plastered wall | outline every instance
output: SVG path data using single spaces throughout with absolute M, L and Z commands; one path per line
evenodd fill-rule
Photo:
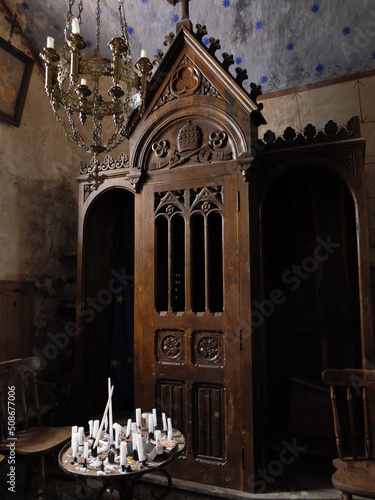
M 62 255 L 76 250 L 77 232 L 77 199 L 78 187 L 75 179 L 79 172 L 80 161 L 84 157 L 78 148 L 68 142 L 51 109 L 44 87 L 44 77 L 35 63 L 19 128 L 0 120 L 0 281 L 29 281 L 35 284 L 32 347 L 39 348 L 44 347 L 48 334 L 59 329 L 67 319 L 60 303 L 75 300 L 76 265 L 73 259 L 64 259 Z M 15 32 L 12 39 L 12 45 L 32 57 L 19 33 Z M 4 22 L 4 15 L 0 11 L 0 36 L 8 41 L 10 23 Z

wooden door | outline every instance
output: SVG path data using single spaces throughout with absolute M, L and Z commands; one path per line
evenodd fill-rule
M 141 194 L 136 198 L 136 270 L 137 282 L 135 301 L 135 383 L 136 389 L 135 404 L 149 411 L 154 406 L 171 417 L 174 427 L 181 430 L 185 436 L 187 445 L 183 460 L 173 464 L 173 474 L 183 479 L 239 489 L 242 483 L 242 452 L 240 353 L 238 348 L 239 320 L 238 201 L 236 174 L 204 178 L 200 169 L 201 178 L 190 181 L 183 180 L 170 182 L 150 182 L 145 185 Z M 194 167 L 191 172 L 194 179 Z

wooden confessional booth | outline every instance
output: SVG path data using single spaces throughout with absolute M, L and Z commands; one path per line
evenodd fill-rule
M 349 148 L 345 160 L 332 153 L 328 164 L 312 158 L 311 147 L 301 158 L 294 143 L 284 148 L 257 140 L 257 127 L 265 121 L 256 102 L 258 89 L 253 85 L 251 95 L 242 88 L 243 73 L 239 72 L 237 80 L 229 74 L 230 55 L 221 64 L 215 56 L 217 45 L 214 40 L 208 49 L 203 45 L 201 28 L 195 33 L 184 25 L 177 34 L 151 80 L 145 113 L 131 131 L 129 156 L 123 152 L 116 161 L 108 155 L 95 172 L 103 181 L 95 188 L 86 179 L 96 164 L 85 166 L 80 177 L 78 267 L 78 319 L 80 332 L 77 336 L 75 385 L 84 418 L 93 418 L 94 413 L 100 413 L 106 402 L 112 328 L 111 287 L 119 248 L 122 254 L 128 280 L 134 293 L 134 406 L 148 412 L 154 407 L 170 416 L 175 427 L 184 433 L 187 445 L 183 457 L 171 465 L 171 474 L 181 479 L 252 492 L 254 485 L 254 467 L 260 466 L 266 442 L 267 384 L 266 348 L 258 332 L 252 342 L 252 300 L 264 301 L 270 289 L 263 286 L 262 198 L 277 176 L 274 167 L 279 164 L 283 173 L 305 163 L 334 170 L 347 183 L 349 192 L 354 198 L 358 253 L 361 257 L 366 237 L 362 173 L 363 149 Z M 370 305 L 361 299 L 368 291 L 367 277 L 368 261 L 364 260 L 359 269 L 360 323 L 355 326 L 368 336 Z

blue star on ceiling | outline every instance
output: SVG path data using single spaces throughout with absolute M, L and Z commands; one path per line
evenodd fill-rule
M 346 36 L 350 34 L 351 32 L 351 28 L 349 26 L 345 26 L 342 30 L 343 35 Z
M 230 6 L 230 0 L 223 0 L 223 7 L 225 8 L 229 8 Z
M 239 65 L 243 62 L 243 59 L 239 56 L 235 58 L 235 62 L 238 66 Z
M 318 64 L 316 67 L 316 71 L 319 75 L 320 74 L 323 72 L 324 69 L 324 66 L 322 64 Z
M 179 22 L 180 18 L 178 14 L 174 14 L 172 20 L 173 18 L 173 22 L 176 24 Z
M 294 49 L 294 43 L 288 43 L 288 46 L 287 44 L 286 48 L 288 51 L 293 51 Z
M 319 12 L 320 8 L 318 4 L 313 4 L 311 7 L 312 14 L 313 12 L 314 14 Z
M 261 30 L 263 26 L 263 22 L 262 20 L 258 20 L 255 24 L 255 26 L 257 30 Z
M 269 78 L 265 75 L 263 75 L 260 79 L 260 83 L 264 84 L 267 83 L 268 79 Z

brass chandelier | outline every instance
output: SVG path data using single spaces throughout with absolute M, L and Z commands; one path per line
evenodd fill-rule
M 131 115 L 138 109 L 139 116 L 143 115 L 148 74 L 153 67 L 143 49 L 134 69 L 132 60 L 128 36 L 128 29 L 125 17 L 124 0 L 118 0 L 118 8 L 120 36 L 113 38 L 107 45 L 112 54 L 112 59 L 102 57 L 100 50 L 100 27 L 101 9 L 100 0 L 96 4 L 96 46 L 91 56 L 82 55 L 86 44 L 80 33 L 81 19 L 83 8 L 83 0 L 68 0 L 68 7 L 64 32 L 64 43 L 59 56 L 54 47 L 54 38 L 47 37 L 47 46 L 40 55 L 45 64 L 45 88 L 53 110 L 67 137 L 87 152 L 97 154 L 110 151 L 123 142 L 127 134 L 127 126 Z M 76 17 L 73 16 L 73 9 L 76 2 L 78 10 Z

